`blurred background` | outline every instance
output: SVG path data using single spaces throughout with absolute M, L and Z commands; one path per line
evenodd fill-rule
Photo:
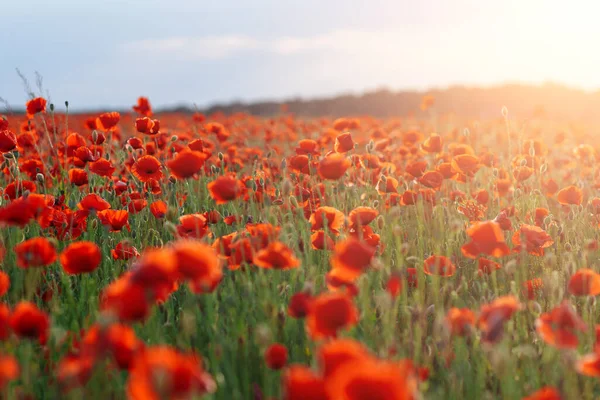
M 261 114 L 284 102 L 311 112 L 392 114 L 412 111 L 424 92 L 434 93 L 441 111 L 461 106 L 475 113 L 488 113 L 485 103 L 525 102 L 513 108 L 551 112 L 562 103 L 585 114 L 594 112 L 600 104 L 600 52 L 596 51 L 600 30 L 597 20 L 600 3 L 539 0 L 515 1 L 440 0 L 394 1 L 305 0 L 301 1 L 241 0 L 204 1 L 182 0 L 106 0 L 95 2 L 75 0 L 27 1 L 4 0 L 2 4 L 0 95 L 6 104 L 21 108 L 28 96 L 16 68 L 28 79 L 31 88 L 61 105 L 68 99 L 74 111 L 129 108 L 139 96 L 148 96 L 155 108 L 198 107 L 235 103 L 232 108 L 244 110 L 262 102 Z M 337 110 L 330 102 L 334 98 L 346 103 Z M 317 103 L 298 100 L 331 99 Z M 37 84 L 36 70 L 42 78 Z

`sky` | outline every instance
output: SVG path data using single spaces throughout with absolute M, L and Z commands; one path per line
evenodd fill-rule
M 600 4 L 595 1 L 514 0 L 368 0 L 217 0 L 95 0 L 2 0 L 0 39 L 0 97 L 13 106 L 22 106 L 27 99 L 27 92 L 15 69 L 22 71 L 36 92 L 36 71 L 43 77 L 43 94 L 58 105 L 68 100 L 72 109 L 122 108 L 131 106 L 140 95 L 148 96 L 154 107 L 195 104 L 200 107 L 223 102 L 325 97 L 346 93 L 358 93 L 379 88 L 421 90 L 459 85 L 490 86 L 507 82 L 542 83 L 550 81 L 589 90 L 600 89 L 600 53 L 598 49 Z

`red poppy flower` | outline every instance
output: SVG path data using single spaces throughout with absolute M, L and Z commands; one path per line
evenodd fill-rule
M 111 254 L 114 260 L 128 260 L 137 257 L 140 255 L 137 249 L 126 241 L 122 241 L 117 244 L 114 249 L 111 250 Z
M 85 196 L 78 205 L 78 208 L 83 210 L 90 211 L 103 211 L 111 208 L 111 205 L 105 200 L 97 194 L 92 193 Z
M 88 273 L 93 271 L 99 266 L 102 259 L 102 255 L 99 247 L 95 243 L 84 241 L 80 241 L 71 244 L 64 249 L 60 256 L 60 261 L 63 268 L 67 273 L 72 275 L 75 274 Z
M 463 309 L 452 307 L 448 312 L 446 316 L 446 324 L 448 325 L 450 332 L 454 335 L 460 336 L 464 336 L 469 333 L 469 328 L 474 326 L 476 322 L 476 317 L 474 312 L 467 308 L 461 308 Z
M 150 210 L 154 217 L 158 219 L 164 218 L 166 216 L 167 210 L 167 205 L 164 201 L 160 200 L 158 200 L 150 204 Z
M 496 343 L 501 339 L 503 331 L 504 323 L 516 312 L 520 310 L 522 306 L 514 296 L 510 295 L 495 299 L 492 303 L 482 305 L 481 308 L 478 320 L 478 326 L 481 330 L 483 335 L 482 337 L 483 341 L 490 343 Z
M 311 301 L 308 315 L 306 321 L 307 330 L 312 338 L 316 339 L 330 337 L 336 337 L 339 330 L 351 327 L 357 323 L 358 319 L 358 312 L 352 301 L 346 294 L 338 292 L 332 293 L 324 293 L 316 297 Z
M 542 256 L 544 253 L 544 249 L 551 246 L 554 242 L 548 233 L 539 227 L 530 225 L 523 224 L 514 234 L 512 237 L 512 241 L 516 251 L 524 250 L 533 255 Z
M 583 194 L 581 189 L 575 186 L 569 186 L 562 189 L 558 192 L 557 197 L 558 202 L 563 205 L 581 205 L 583 200 Z
M 335 245 L 334 255 L 329 260 L 333 270 L 336 270 L 337 277 L 349 283 L 354 282 L 371 264 L 374 254 L 375 256 L 376 249 L 365 242 L 352 237 Z
M 475 258 L 481 254 L 497 257 L 507 256 L 511 252 L 504 240 L 504 234 L 499 224 L 493 221 L 487 221 L 473 224 L 467 231 L 467 235 L 471 238 L 471 242 L 462 246 L 461 250 L 463 255 L 470 258 Z
M 267 365 L 269 369 L 277 370 L 282 369 L 287 363 L 288 355 L 288 351 L 284 344 L 276 343 L 269 346 L 266 350 L 264 354 L 264 358 Z
M 579 343 L 577 336 L 577 332 L 585 332 L 586 328 L 585 324 L 568 302 L 563 301 L 563 303 L 549 312 L 541 315 L 536 321 L 536 330 L 545 342 L 555 347 L 565 349 L 576 348 Z
M 283 377 L 283 384 L 284 400 L 331 400 L 325 390 L 325 385 L 323 379 L 306 367 L 298 365 L 293 365 L 287 369 Z
M 54 246 L 47 238 L 37 237 L 25 241 L 15 246 L 14 250 L 17 256 L 17 265 L 22 268 L 41 267 L 52 264 L 57 258 L 56 250 Z
M 446 277 L 452 276 L 456 271 L 456 266 L 452 263 L 450 259 L 444 256 L 433 255 L 424 260 L 424 273 L 428 275 L 436 275 Z
M 117 232 L 122 230 L 122 228 L 126 226 L 129 227 L 129 223 L 128 220 L 129 214 L 127 210 L 117 210 L 108 209 L 98 212 L 98 217 L 103 225 L 109 227 L 110 232 Z
M 522 400 L 563 400 L 558 390 L 552 387 L 547 386 L 540 389 L 534 393 L 530 395 L 523 398 Z
M 192 354 L 184 354 L 165 346 L 148 347 L 134 358 L 129 374 L 127 385 L 127 392 L 130 400 L 139 400 L 163 398 L 181 399 L 186 398 L 191 398 L 216 391 L 216 385 L 211 376 L 202 368 L 201 359 Z
M 345 220 L 344 214 L 340 211 L 333 207 L 324 206 L 316 209 L 311 215 L 309 221 L 311 224 L 311 229 L 312 231 L 324 229 L 326 226 L 329 231 L 337 234 L 343 225 Z
M 17 146 L 17 137 L 12 131 L 5 129 L 0 130 L 0 152 L 5 153 L 14 150 Z
M 254 255 L 253 263 L 260 268 L 271 269 L 286 270 L 296 268 L 300 266 L 300 261 L 295 256 L 291 249 L 281 242 L 276 241 L 270 243 L 267 247 L 260 250 Z
M 183 151 L 178 153 L 173 159 L 167 162 L 167 166 L 172 174 L 179 179 L 186 179 L 191 177 L 201 171 L 208 156 L 204 153 L 196 151 Z
M 147 182 L 151 179 L 160 180 L 163 176 L 160 162 L 154 157 L 150 155 L 145 156 L 141 157 L 135 162 L 131 168 L 133 175 L 138 179 L 143 182 Z
M 242 195 L 245 188 L 241 181 L 231 176 L 221 176 L 214 181 L 209 183 L 207 186 L 211 196 L 217 204 L 223 204 L 234 200 Z
M 568 284 L 568 289 L 571 294 L 577 296 L 597 296 L 600 292 L 600 274 L 599 274 L 592 270 L 587 268 L 582 268 L 575 272 L 571 277 Z
M 133 110 L 139 114 L 149 117 L 152 116 L 152 109 L 149 101 L 148 98 L 144 97 L 139 97 L 137 101 L 137 104 L 132 107 Z
M 120 114 L 117 112 L 108 112 L 102 114 L 97 118 L 96 123 L 97 128 L 105 131 L 114 130 L 120 119 Z
M 354 149 L 354 143 L 350 132 L 346 132 L 341 134 L 337 136 L 335 141 L 334 150 L 338 153 L 345 153 Z
M 27 117 L 31 119 L 35 114 L 40 113 L 45 113 L 46 111 L 46 106 L 47 102 L 44 98 L 38 97 L 27 101 L 26 106 Z
M 20 368 L 17 360 L 15 357 L 8 355 L 0 356 L 0 389 L 4 389 L 9 382 L 15 380 L 20 374 Z
M 351 165 L 350 160 L 343 155 L 338 153 L 329 155 L 321 160 L 318 166 L 318 172 L 320 177 L 327 180 L 336 180 L 340 179 Z
M 36 339 L 43 343 L 46 341 L 49 325 L 49 319 L 46 313 L 38 309 L 38 308 L 35 304 L 25 301 L 21 301 L 16 306 L 12 312 L 9 320 L 12 331 L 18 336 L 24 338 Z

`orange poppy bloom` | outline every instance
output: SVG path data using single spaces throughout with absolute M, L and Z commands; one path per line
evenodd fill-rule
M 165 217 L 167 212 L 167 203 L 161 200 L 158 200 L 152 203 L 151 202 L 150 207 L 149 206 L 151 212 L 155 218 L 160 219 Z
M 46 313 L 38 309 L 36 305 L 30 302 L 24 301 L 20 301 L 16 306 L 10 315 L 9 323 L 12 330 L 17 336 L 24 338 L 36 339 L 44 344 L 47 337 L 49 326 L 49 319 Z
M 504 323 L 516 312 L 523 308 L 522 306 L 514 296 L 508 295 L 496 299 L 491 303 L 482 305 L 481 308 L 478 320 L 478 326 L 482 332 L 482 340 L 489 343 L 496 343 L 501 339 L 503 331 Z
M 311 215 L 309 221 L 311 224 L 311 229 L 312 231 L 325 229 L 325 225 L 329 231 L 337 234 L 343 225 L 345 221 L 345 217 L 343 213 L 335 208 L 333 207 L 323 206 L 316 209 Z
M 316 250 L 333 250 L 335 246 L 335 243 L 332 238 L 327 235 L 324 230 L 318 230 L 311 234 L 311 247 Z
M 426 187 L 437 190 L 440 189 L 443 183 L 444 177 L 440 172 L 436 171 L 427 171 L 418 179 L 419 183 Z
M 399 274 L 395 273 L 393 273 L 388 279 L 385 286 L 386 291 L 393 297 L 391 298 L 395 298 L 401 293 L 403 284 L 402 283 L 402 278 Z
M 480 257 L 478 260 L 478 271 L 480 274 L 487 275 L 491 274 L 494 271 L 501 269 L 501 265 L 498 263 L 488 259 Z
M 357 207 L 349 213 L 349 218 L 351 225 L 356 228 L 368 225 L 377 217 L 379 213 L 376 209 L 369 207 Z
M 208 156 L 205 153 L 196 151 L 183 151 L 178 153 L 174 158 L 166 163 L 171 173 L 178 179 L 186 179 L 191 177 L 201 171 Z
M 547 343 L 558 348 L 567 349 L 576 348 L 579 343 L 577 336 L 577 332 L 585 332 L 586 328 L 586 324 L 581 319 L 567 301 L 563 301 L 563 303 L 549 312 L 542 314 L 535 322 L 536 330 L 543 340 Z
M 562 189 L 558 192 L 557 197 L 558 202 L 563 205 L 581 205 L 583 201 L 583 194 L 581 189 L 575 186 L 569 186 Z
M 480 166 L 479 162 L 479 158 L 473 155 L 469 154 L 461 154 L 452 158 L 451 163 L 453 170 L 466 175 L 471 176 L 478 170 Z
M 568 284 L 568 292 L 575 296 L 597 296 L 600 292 L 600 274 L 599 274 L 592 270 L 587 268 L 582 268 L 575 272 L 571 277 Z
M 520 251 L 524 250 L 533 255 L 542 256 L 544 253 L 544 249 L 551 246 L 554 242 L 548 233 L 539 227 L 530 225 L 523 224 L 512 236 L 512 242 L 515 247 L 514 251 Z
M 173 246 L 173 251 L 176 263 L 177 270 L 181 276 L 207 288 L 212 288 L 219 283 L 222 277 L 222 267 L 216 252 L 212 247 L 194 240 L 179 240 Z
M 336 372 L 326 379 L 326 390 L 330 399 L 349 400 L 373 399 L 388 400 L 413 400 L 417 398 L 418 381 L 413 368 L 406 363 L 398 363 L 390 361 L 382 361 L 372 358 L 363 360 L 359 363 L 348 362 L 339 367 Z
M 443 142 L 441 136 L 437 134 L 433 133 L 425 140 L 421 146 L 422 149 L 428 153 L 439 153 L 442 149 Z
M 304 291 L 293 294 L 291 298 L 288 307 L 288 315 L 294 318 L 304 318 L 308 314 L 311 301 L 312 301 L 312 295 L 308 292 Z
M 381 195 L 385 195 L 387 193 L 397 193 L 397 188 L 399 184 L 398 180 L 392 177 L 386 177 L 382 176 L 377 183 L 376 188 L 377 192 Z
M 504 234 L 499 224 L 493 221 L 486 221 L 484 222 L 476 223 L 467 229 L 467 234 L 471 239 L 471 241 L 461 247 L 461 251 L 464 256 L 471 258 L 476 258 L 481 254 L 496 257 L 501 257 L 509 254 L 510 250 L 505 242 Z
M 267 247 L 260 250 L 254 255 L 253 263 L 260 268 L 271 269 L 286 270 L 296 268 L 300 266 L 300 261 L 295 256 L 291 249 L 281 242 L 277 241 L 269 243 Z
M 200 358 L 192 354 L 184 354 L 165 346 L 148 347 L 134 358 L 129 374 L 127 385 L 127 392 L 130 400 L 140 400 L 166 398 L 178 399 L 191 398 L 216 391 L 216 384 L 210 375 L 203 369 Z
M 264 357 L 267 367 L 274 370 L 279 370 L 283 368 L 287 364 L 288 356 L 288 351 L 284 344 L 276 343 L 269 346 L 264 353 Z
M 38 97 L 27 101 L 26 106 L 27 117 L 30 119 L 34 117 L 35 114 L 40 113 L 45 113 L 46 111 L 46 106 L 47 102 L 46 99 L 42 98 L 43 97 Z
M 334 150 L 338 153 L 345 153 L 350 151 L 354 149 L 354 143 L 350 132 L 346 132 L 337 136 L 335 140 Z
M 446 323 L 449 328 L 450 332 L 454 335 L 460 336 L 464 336 L 469 333 L 469 328 L 475 325 L 476 317 L 474 312 L 467 308 L 463 308 L 461 309 L 453 307 L 448 312 L 446 316 Z
M 547 386 L 542 388 L 530 395 L 523 398 L 522 400 L 563 400 L 558 390 L 552 387 Z
M 307 139 L 303 139 L 298 142 L 298 147 L 296 147 L 295 151 L 297 155 L 307 155 L 309 154 L 316 155 L 320 154 L 319 145 L 315 140 Z
M 41 267 L 50 265 L 56 260 L 57 256 L 56 250 L 53 244 L 48 239 L 41 237 L 37 237 L 25 241 L 15 246 L 14 250 L 17 256 L 17 265 L 22 268 Z
M 337 372 L 338 369 L 346 363 L 359 363 L 372 357 L 371 353 L 358 341 L 351 339 L 335 339 L 321 345 L 318 350 L 318 362 L 319 368 L 322 372 L 324 377 L 326 378 Z
M 120 119 L 120 114 L 117 112 L 109 112 L 101 114 L 97 119 L 96 122 L 97 129 L 106 131 L 110 131 L 114 130 Z
M 162 171 L 160 162 L 154 157 L 150 155 L 145 156 L 141 157 L 135 162 L 131 168 L 133 175 L 138 179 L 143 182 L 149 181 L 150 179 L 159 180 L 164 176 Z
M 60 261 L 63 268 L 69 275 L 78 274 L 91 272 L 98 268 L 102 259 L 102 255 L 99 247 L 94 243 L 86 241 L 79 241 L 71 244 L 64 249 L 60 256 Z
M 139 114 L 149 117 L 153 116 L 152 115 L 152 109 L 149 101 L 148 98 L 144 97 L 139 97 L 137 101 L 137 104 L 132 107 L 133 110 Z
M 336 337 L 339 330 L 352 327 L 358 322 L 358 311 L 350 299 L 346 294 L 338 292 L 332 293 L 324 293 L 316 297 L 311 301 L 306 321 L 306 327 L 311 338 L 316 339 L 332 337 Z
M 450 259 L 444 256 L 433 255 L 424 260 L 424 273 L 428 275 L 436 275 L 445 277 L 449 277 L 453 275 L 456 271 L 456 266 L 452 263 Z
M 241 181 L 231 176 L 222 176 L 213 181 L 208 183 L 207 187 L 211 196 L 217 204 L 224 204 L 230 201 L 232 201 L 243 195 L 245 187 Z
M 336 180 L 340 179 L 351 165 L 351 161 L 343 155 L 338 153 L 337 153 L 324 157 L 320 162 L 318 166 L 318 171 L 319 175 L 322 179 L 331 180 Z
M 122 276 L 113 282 L 104 289 L 101 298 L 101 309 L 112 313 L 122 321 L 126 321 L 131 322 L 144 320 L 148 315 L 150 311 L 149 302 L 152 299 L 144 286 L 131 280 L 131 273 Z
M 372 259 L 376 252 L 376 248 L 356 238 L 351 237 L 339 243 L 335 247 L 333 256 L 330 259 L 331 268 L 336 271 L 337 277 L 348 283 L 354 282 L 358 277 L 370 267 Z
M 9 382 L 15 380 L 20 374 L 20 369 L 19 365 L 17 361 L 13 356 L 8 355 L 0 356 L 0 389 L 4 389 Z

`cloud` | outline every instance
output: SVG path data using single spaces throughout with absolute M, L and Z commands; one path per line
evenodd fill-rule
M 266 39 L 260 39 L 242 35 L 207 36 L 199 37 L 174 37 L 158 39 L 147 39 L 125 43 L 121 48 L 129 53 L 144 52 L 152 52 L 158 55 L 187 59 L 200 59 L 217 60 L 248 52 L 264 52 L 283 56 L 321 51 L 351 54 L 361 54 L 365 52 L 373 52 L 392 51 L 397 44 L 398 33 L 371 32 L 350 30 L 338 30 L 320 35 L 310 36 L 288 36 Z

